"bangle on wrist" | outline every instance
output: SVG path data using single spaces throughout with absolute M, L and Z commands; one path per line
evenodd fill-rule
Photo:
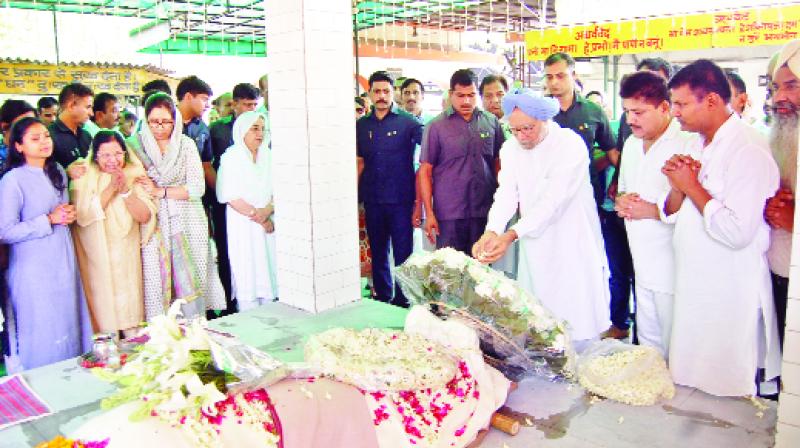
M 167 198 L 168 187 L 164 187 L 163 190 L 164 190 L 162 198 L 165 199 Z
M 132 189 L 129 189 L 128 191 L 124 193 L 121 193 L 118 195 L 124 199 L 126 199 L 131 196 L 132 192 Z

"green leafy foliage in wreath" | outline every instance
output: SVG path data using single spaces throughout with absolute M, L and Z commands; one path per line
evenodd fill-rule
M 224 393 L 228 392 L 227 384 L 231 384 L 239 381 L 239 378 L 232 374 L 224 371 L 216 367 L 210 350 L 190 350 L 191 356 L 190 370 L 196 373 L 203 384 L 214 384 L 220 392 Z
M 551 376 L 571 376 L 574 356 L 565 322 L 556 318 L 533 296 L 503 274 L 455 250 L 445 248 L 435 252 L 414 254 L 402 265 L 396 268 L 396 275 L 405 294 L 412 304 L 425 305 L 442 318 L 458 318 L 467 322 L 478 332 L 484 354 L 494 360 L 493 364 L 511 378 L 517 379 L 530 374 L 539 374 Z

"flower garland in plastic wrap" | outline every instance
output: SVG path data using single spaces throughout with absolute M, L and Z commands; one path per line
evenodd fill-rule
M 675 387 L 663 358 L 655 348 L 647 346 L 635 346 L 615 340 L 602 340 L 594 343 L 585 350 L 578 362 L 577 375 L 579 384 L 592 393 L 631 405 L 645 406 L 652 405 L 663 399 L 672 399 L 675 394 Z
M 482 350 L 504 374 L 510 378 L 518 379 L 530 374 L 571 377 L 574 369 L 574 353 L 565 322 L 556 318 L 533 296 L 503 274 L 454 249 L 444 248 L 434 252 L 413 254 L 404 264 L 396 268 L 396 276 L 406 296 L 412 304 L 426 305 L 439 316 L 461 319 L 474 328 L 480 336 Z
M 443 387 L 453 378 L 457 371 L 457 362 L 441 345 L 420 336 L 397 331 L 370 328 L 361 331 L 343 328 L 335 328 L 310 337 L 305 346 L 305 358 L 307 363 L 318 370 L 324 375 L 367 391 L 396 391 Z
M 219 436 L 221 423 L 227 418 L 264 430 L 263 447 L 279 447 L 280 431 L 269 397 L 264 389 L 227 394 L 229 385 L 240 383 L 240 379 L 231 373 L 228 364 L 224 371 L 217 367 L 216 357 L 230 362 L 230 353 L 214 342 L 198 320 L 194 320 L 190 325 L 182 326 L 177 321 L 183 300 L 174 303 L 166 315 L 156 317 L 147 327 L 148 342 L 138 348 L 138 353 L 118 371 L 92 369 L 94 374 L 104 380 L 120 384 L 120 390 L 102 401 L 101 407 L 106 410 L 137 399 L 140 405 L 128 418 L 135 422 L 150 417 L 157 417 L 182 430 L 193 446 L 216 447 L 222 445 Z M 264 355 L 257 366 L 264 371 L 279 371 L 283 366 Z

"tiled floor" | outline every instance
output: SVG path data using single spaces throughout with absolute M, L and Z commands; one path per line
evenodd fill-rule
M 660 405 L 645 407 L 633 407 L 607 400 L 593 402 L 580 387 L 532 379 L 521 382 L 519 389 L 511 394 L 507 402 L 508 408 L 520 414 L 520 422 L 525 424 L 518 435 L 513 437 L 494 431 L 487 436 L 483 446 L 490 447 L 548 447 L 685 447 L 772 447 L 774 438 L 775 407 L 772 403 L 761 419 L 756 415 L 758 409 L 747 400 L 717 398 L 692 389 L 679 387 L 673 399 Z
M 490 448 L 553 447 L 595 448 L 658 447 L 749 448 L 772 446 L 776 412 L 772 402 L 761 419 L 755 414 L 759 411 L 751 402 L 741 399 L 723 399 L 685 388 L 679 388 L 674 399 L 660 405 L 648 407 L 633 407 L 605 400 L 592 403 L 580 387 L 530 378 L 522 382 L 519 388 L 508 397 L 507 407 L 517 413 L 524 426 L 518 435 L 513 437 L 494 430 L 490 432 L 481 446 Z M 277 303 L 267 305 L 257 310 L 212 321 L 211 327 L 238 335 L 244 342 L 266 351 L 287 362 L 298 362 L 303 358 L 302 345 L 307 336 L 332 327 L 340 326 L 356 328 L 373 327 L 403 328 L 405 310 L 368 300 L 313 316 Z M 75 360 L 70 360 L 25 373 L 28 383 L 55 409 L 56 414 L 31 423 L 15 426 L 0 432 L 0 448 L 29 447 L 60 434 L 68 434 L 88 419 L 100 413 L 98 400 L 111 393 L 113 387 L 98 380 L 78 366 Z

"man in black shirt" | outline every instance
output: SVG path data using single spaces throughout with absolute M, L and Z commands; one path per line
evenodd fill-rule
M 183 122 L 183 134 L 189 136 L 196 144 L 202 163 L 208 192 L 214 192 L 216 176 L 212 167 L 213 155 L 210 138 L 210 131 L 207 125 L 202 120 L 202 115 L 209 107 L 209 99 L 213 92 L 208 84 L 196 76 L 190 76 L 180 81 L 176 90 L 178 102 L 177 107 L 181 114 Z
M 220 119 L 211 124 L 210 129 L 212 150 L 214 159 L 213 164 L 214 169 L 218 171 L 221 155 L 233 144 L 232 135 L 232 130 L 235 119 L 244 112 L 257 110 L 258 102 L 261 97 L 260 91 L 254 86 L 248 83 L 242 83 L 236 85 L 233 90 L 232 115 Z
M 594 103 L 587 100 L 575 90 L 575 61 L 571 56 L 565 53 L 554 53 L 548 57 L 545 63 L 545 80 L 549 93 L 560 102 L 560 112 L 552 119 L 562 127 L 571 129 L 579 135 L 585 142 L 590 163 L 590 177 L 598 204 L 602 203 L 603 195 L 603 183 L 600 179 L 599 173 L 605 169 L 609 164 L 617 164 L 619 155 L 608 119 L 600 107 Z M 606 153 L 606 157 L 593 161 L 593 151 L 595 146 Z
M 606 197 L 606 169 L 613 165 L 618 166 L 620 152 L 616 146 L 615 137 L 606 115 L 598 105 L 587 100 L 575 91 L 575 60 L 567 53 L 554 53 L 545 60 L 545 82 L 551 95 L 560 101 L 560 112 L 552 119 L 562 127 L 571 129 L 579 135 L 585 142 L 590 163 L 590 178 L 594 190 L 610 272 L 609 284 L 610 294 L 610 314 L 612 325 L 602 336 L 622 339 L 628 337 L 630 312 L 629 303 L 633 279 L 633 266 L 623 220 L 612 210 L 607 211 L 601 207 Z M 593 157 L 595 146 L 604 152 L 606 156 L 598 158 Z
M 55 121 L 58 110 L 58 103 L 56 99 L 50 96 L 46 96 L 39 99 L 37 103 L 37 113 L 39 118 L 48 126 Z
M 79 83 L 74 83 L 64 86 L 59 95 L 60 112 L 57 119 L 48 127 L 53 141 L 53 155 L 55 159 L 65 169 L 77 159 L 86 157 L 92 138 L 90 134 L 83 128 L 92 115 L 93 99 L 93 91 L 88 87 Z

